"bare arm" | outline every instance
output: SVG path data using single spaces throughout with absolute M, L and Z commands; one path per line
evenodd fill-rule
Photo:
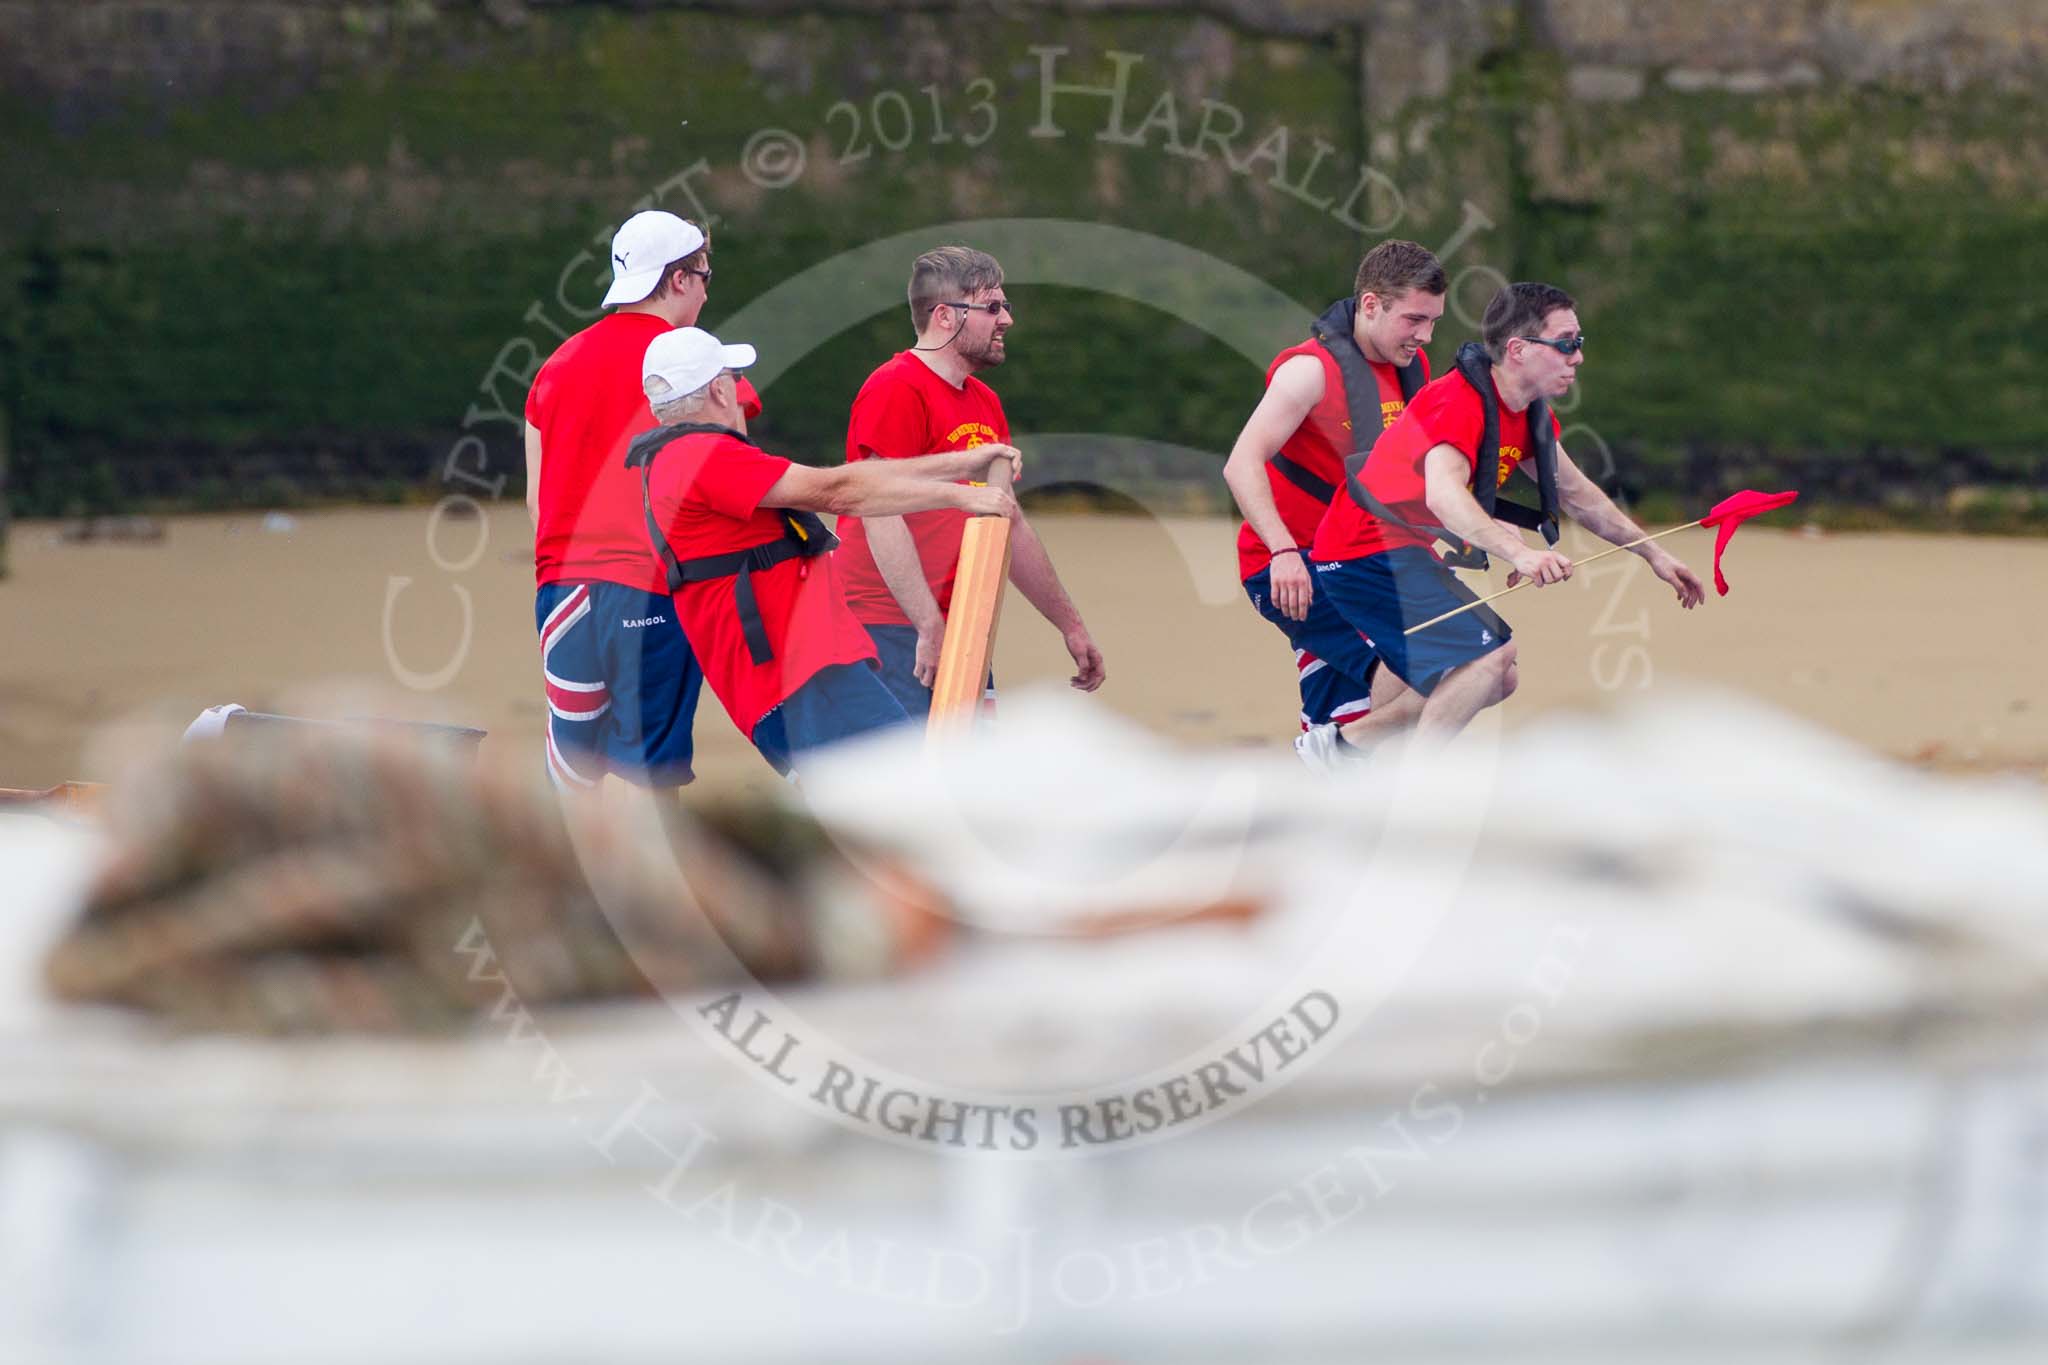
M 1574 521 L 1613 544 L 1620 545 L 1639 538 L 1644 534 L 1643 530 L 1614 504 L 1595 482 L 1585 475 L 1559 445 L 1557 452 L 1557 482 L 1560 509 Z M 1532 461 L 1525 461 L 1518 467 L 1533 482 L 1537 476 Z M 1656 548 L 1654 543 L 1634 548 L 1637 554 Z
M 524 425 L 524 440 L 526 475 L 526 504 L 530 519 L 537 528 L 538 522 L 542 455 L 542 441 L 540 432 L 530 421 Z
M 1507 561 L 1522 575 L 1538 579 L 1539 585 L 1562 581 L 1571 573 L 1571 561 L 1553 551 L 1532 549 L 1513 530 L 1485 513 L 1469 490 L 1472 461 L 1450 444 L 1437 444 L 1424 455 L 1425 503 L 1438 522 L 1455 536 Z
M 1305 618 L 1312 595 L 1311 581 L 1302 557 L 1278 552 L 1297 548 L 1279 513 L 1268 478 L 1267 465 L 1323 396 L 1323 367 L 1313 358 L 1302 354 L 1280 365 L 1261 399 L 1238 436 L 1224 467 L 1224 478 L 1247 522 L 1276 556 L 1271 570 L 1273 603 L 1286 615 L 1297 620 Z
M 1583 473 L 1560 446 L 1557 451 L 1557 476 L 1559 505 L 1573 520 L 1612 544 L 1621 545 L 1643 538 L 1643 529 L 1616 506 L 1594 481 Z M 1704 587 L 1690 569 L 1655 540 L 1631 547 L 1631 552 L 1644 559 L 1661 580 L 1672 586 L 1681 605 L 1689 610 L 1704 600 Z M 1522 467 L 1534 480 L 1535 472 L 1525 460 Z
M 871 459 L 822 469 L 792 464 L 761 499 L 762 505 L 866 517 L 899 517 L 901 513 L 955 507 L 976 514 L 1011 514 L 1015 502 L 1005 490 L 962 484 L 957 480 L 980 477 L 995 459 L 1008 458 L 1015 465 L 1019 454 L 1008 445 L 984 445 L 973 449 L 898 460 Z
M 863 522 L 870 552 L 883 581 L 913 627 L 918 631 L 921 641 L 929 639 L 932 665 L 935 669 L 938 644 L 943 634 L 944 621 L 935 597 L 925 577 L 912 533 L 902 516 L 867 517 Z M 929 679 L 920 676 L 920 681 L 929 686 Z
M 879 514 L 879 509 L 863 515 L 864 527 L 870 552 L 882 579 L 917 634 L 913 658 L 913 676 L 922 686 L 932 686 L 943 645 L 945 620 L 925 576 L 914 538 L 901 515 Z M 990 445 L 970 449 L 898 460 L 872 459 L 849 465 L 847 469 L 863 466 L 916 476 L 929 469 L 942 478 L 983 477 L 992 456 L 1006 452 L 1013 461 L 1013 481 L 1018 457 L 1012 446 Z M 911 511 L 934 505 L 925 502 Z
M 1276 370 L 1272 380 L 1238 436 L 1224 465 L 1224 478 L 1243 515 L 1272 551 L 1293 546 L 1294 541 L 1280 516 L 1268 479 L 1267 465 L 1323 396 L 1323 368 L 1314 358 L 1304 355 L 1291 358 Z
M 1107 676 L 1102 656 L 1060 580 L 1040 539 L 1021 512 L 1013 520 L 1010 579 L 1024 596 L 1059 632 L 1078 670 L 1069 683 L 1082 691 L 1095 691 Z

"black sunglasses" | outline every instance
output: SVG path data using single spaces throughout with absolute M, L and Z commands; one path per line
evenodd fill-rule
M 1009 300 L 995 300 L 979 304 L 960 301 L 943 303 L 936 306 L 956 307 L 969 312 L 984 312 L 993 317 L 1006 312 L 1010 314 L 1014 321 L 1015 311 Z
M 1587 337 L 1581 335 L 1560 339 L 1526 336 L 1520 338 L 1552 349 L 1563 355 L 1570 355 L 1578 353 L 1584 349 Z
M 708 283 L 713 274 L 713 269 L 709 266 L 702 268 L 680 267 L 685 273 L 697 276 L 704 280 Z

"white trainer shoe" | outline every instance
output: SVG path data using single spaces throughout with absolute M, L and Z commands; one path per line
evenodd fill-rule
M 1312 771 L 1328 774 L 1344 770 L 1360 758 L 1355 750 L 1341 742 L 1338 724 L 1333 722 L 1312 726 L 1297 737 L 1294 743 L 1295 750 L 1305 765 Z

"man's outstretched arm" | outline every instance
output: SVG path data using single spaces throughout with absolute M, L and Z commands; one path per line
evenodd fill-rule
M 882 579 L 916 633 L 912 673 L 921 686 L 932 686 L 942 648 L 945 620 L 926 578 L 913 535 L 902 515 L 870 515 L 862 518 L 870 552 Z M 965 452 L 945 452 L 886 462 L 900 472 L 940 472 L 943 477 L 950 459 L 970 471 L 950 477 L 980 477 L 990 459 L 998 452 L 1014 454 L 1014 448 L 1006 445 L 977 447 L 984 459 Z M 856 464 L 878 464 L 883 461 L 877 456 Z
M 1612 544 L 1623 545 L 1643 537 L 1645 532 L 1605 494 L 1594 481 L 1583 473 L 1560 445 L 1557 450 L 1557 478 L 1560 509 L 1581 525 Z M 1645 560 L 1660 579 L 1672 587 L 1681 605 L 1689 610 L 1704 601 L 1704 587 L 1690 569 L 1655 540 L 1631 547 L 1631 551 Z M 1536 474 L 1532 461 L 1524 461 L 1520 467 L 1533 480 Z
M 1508 562 L 1520 574 L 1537 579 L 1539 586 L 1563 581 L 1570 576 L 1572 566 L 1566 556 L 1529 546 L 1514 529 L 1486 514 L 1468 487 L 1473 468 L 1472 459 L 1450 444 L 1438 444 L 1424 454 L 1425 503 L 1439 524 L 1460 539 Z

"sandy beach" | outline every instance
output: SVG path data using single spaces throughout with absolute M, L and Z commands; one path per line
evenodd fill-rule
M 174 517 L 158 543 L 66 543 L 58 523 L 18 523 L 11 547 L 13 575 L 0 583 L 0 785 L 23 787 L 110 776 L 120 748 L 106 739 L 138 719 L 181 725 L 205 706 L 226 702 L 299 714 L 380 714 L 481 726 L 496 762 L 539 761 L 542 718 L 527 519 L 508 503 L 465 518 L 418 507 L 294 512 L 286 523 L 255 515 Z M 1814 533 L 1750 525 L 1728 552 L 1733 593 L 1687 615 L 1633 555 L 1592 564 L 1566 586 L 1517 592 L 1500 606 L 1521 643 L 1522 691 L 1506 707 L 1511 726 L 1559 707 L 1601 706 L 1648 693 L 1703 685 L 1747 693 L 1888 754 L 1946 767 L 2014 769 L 2039 775 L 2048 761 L 2048 641 L 2006 603 L 2048 583 L 2048 540 Z M 1296 730 L 1292 660 L 1282 639 L 1250 610 L 1235 580 L 1231 521 L 1049 513 L 1034 520 L 1104 651 L 1110 675 L 1098 701 L 1165 736 L 1200 743 L 1285 744 Z M 1005 687 L 1066 678 L 1069 664 L 1053 631 L 1015 594 L 1005 609 L 996 670 Z M 774 780 L 707 691 L 697 722 L 699 790 Z M 1672 538 L 1678 553 L 1706 577 L 1711 539 L 1697 530 Z M 1572 535 L 1563 548 L 1584 555 L 1593 546 Z

